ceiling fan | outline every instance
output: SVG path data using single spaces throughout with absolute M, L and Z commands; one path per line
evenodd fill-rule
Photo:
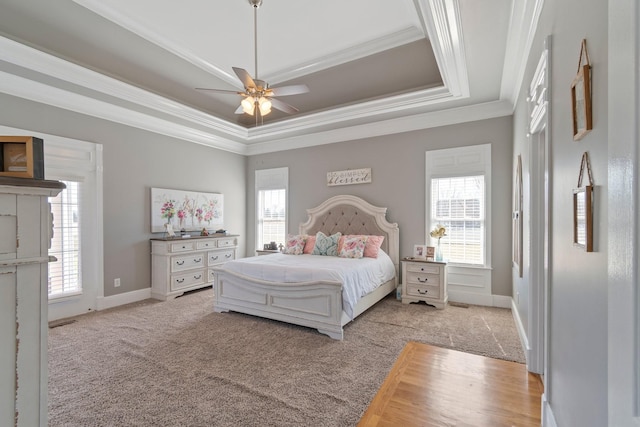
M 254 115 L 256 111 L 262 116 L 269 114 L 272 107 L 289 114 L 297 113 L 298 109 L 274 97 L 279 96 L 284 96 L 300 94 L 309 92 L 309 88 L 303 84 L 271 88 L 267 82 L 258 78 L 257 28 L 257 10 L 262 4 L 262 0 L 247 0 L 254 8 L 255 79 L 244 69 L 237 67 L 232 67 L 235 73 L 242 83 L 245 89 L 244 91 L 237 91 L 217 89 L 199 88 L 195 88 L 198 90 L 229 94 L 235 94 L 239 95 L 243 98 L 239 107 L 235 112 L 237 114 L 245 113 L 249 115 Z

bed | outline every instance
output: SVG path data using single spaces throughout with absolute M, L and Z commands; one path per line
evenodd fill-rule
M 359 296 L 346 311 L 342 280 L 335 277 L 317 276 L 312 274 L 308 280 L 305 276 L 290 275 L 294 279 L 278 280 L 266 280 L 251 273 L 238 263 L 248 262 L 252 264 L 266 262 L 264 269 L 273 268 L 274 263 L 307 259 L 308 255 L 287 255 L 277 254 L 247 258 L 231 261 L 214 270 L 214 312 L 232 311 L 276 320 L 316 329 L 334 339 L 342 340 L 344 326 L 390 293 L 395 292 L 398 282 L 399 260 L 399 229 L 397 224 L 388 222 L 386 218 L 387 208 L 373 206 L 359 197 L 348 195 L 339 195 L 331 198 L 316 207 L 307 210 L 308 220 L 299 226 L 299 235 L 314 235 L 320 231 L 329 236 L 339 232 L 345 235 L 366 235 L 385 236 L 380 249 L 388 256 L 394 268 L 390 278 L 365 295 Z

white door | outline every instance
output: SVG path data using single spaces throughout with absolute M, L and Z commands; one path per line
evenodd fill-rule
M 102 146 L 84 141 L 71 141 L 61 138 L 45 137 L 45 178 L 66 182 L 67 186 L 56 198 L 50 199 L 51 208 L 54 218 L 54 232 L 50 254 L 58 259 L 49 265 L 49 320 L 55 320 L 89 312 L 97 308 L 97 299 L 103 288 L 102 235 Z
M 640 296 L 639 275 L 640 270 L 639 237 L 640 214 L 637 209 L 640 199 L 639 181 L 640 177 L 640 85 L 638 79 L 638 65 L 640 61 L 640 7 L 637 0 L 618 0 L 609 2 L 608 77 L 608 132 L 609 136 L 608 169 L 608 275 L 608 414 L 610 426 L 640 426 L 640 374 L 638 370 L 640 363 Z

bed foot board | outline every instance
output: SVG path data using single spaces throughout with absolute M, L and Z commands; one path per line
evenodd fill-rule
M 342 330 L 338 331 L 322 329 L 318 328 L 318 332 L 322 334 L 328 335 L 329 337 L 333 339 L 342 341 L 343 339 L 343 332 Z

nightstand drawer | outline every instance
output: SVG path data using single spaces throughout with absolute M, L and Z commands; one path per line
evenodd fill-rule
M 406 268 L 407 272 L 427 273 L 429 274 L 440 275 L 440 265 L 421 263 L 407 263 Z
M 440 281 L 440 275 L 429 274 L 418 272 L 407 272 L 407 276 L 405 280 L 407 284 L 425 285 L 429 285 L 438 286 Z
M 407 289 L 407 294 L 411 296 L 416 296 L 428 298 L 440 298 L 440 290 L 436 281 L 436 285 L 434 286 L 411 284 L 411 283 L 406 285 Z

